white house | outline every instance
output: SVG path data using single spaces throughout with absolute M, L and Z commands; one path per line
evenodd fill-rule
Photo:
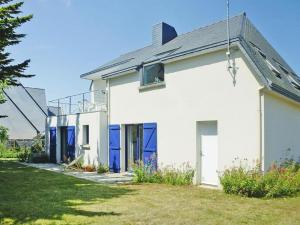
M 113 172 L 128 171 L 134 161 L 139 160 L 146 162 L 152 157 L 156 157 L 158 165 L 179 165 L 188 162 L 196 169 L 196 183 L 219 185 L 218 172 L 233 165 L 235 159 L 247 161 L 251 167 L 257 162 L 261 163 L 263 170 L 267 170 L 273 161 L 281 161 L 289 151 L 289 157 L 300 158 L 300 79 L 290 67 L 243 14 L 230 19 L 230 45 L 228 45 L 226 21 L 221 21 L 185 34 L 178 35 L 173 27 L 165 23 L 154 25 L 152 32 L 153 39 L 150 45 L 132 52 L 122 55 L 114 60 L 88 73 L 81 75 L 83 79 L 91 80 L 91 90 L 102 90 L 103 100 L 96 102 L 97 96 L 92 92 L 92 103 L 102 107 L 82 113 L 48 118 L 50 134 L 49 151 L 56 155 L 56 161 L 60 163 L 63 149 L 72 149 L 73 158 L 84 153 L 86 163 L 106 163 Z M 68 144 L 68 132 L 75 137 Z M 88 131 L 89 141 L 84 140 Z

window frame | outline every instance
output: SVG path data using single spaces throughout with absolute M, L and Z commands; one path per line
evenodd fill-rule
M 155 63 L 143 65 L 142 70 L 141 68 L 140 81 L 140 86 L 142 87 L 153 86 L 157 85 L 160 86 L 160 85 L 165 83 L 165 64 L 164 64 L 161 62 L 155 62 Z M 144 81 L 145 68 L 149 67 L 150 66 L 159 65 L 157 64 L 162 65 L 163 69 L 163 81 L 155 82 L 156 81 L 149 83 L 145 84 Z
M 87 123 L 86 125 L 82 125 L 83 134 L 83 138 L 82 143 L 84 145 L 89 145 L 90 143 L 89 125 Z

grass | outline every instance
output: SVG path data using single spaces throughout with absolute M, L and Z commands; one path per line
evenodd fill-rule
M 188 186 L 179 187 L 159 184 L 137 185 L 103 185 L 56 173 L 26 167 L 14 161 L 0 161 L 0 224 L 265 224 L 280 224 L 291 225 L 300 224 L 300 196 L 292 198 L 263 200 L 227 195 L 220 191 Z
M 0 158 L 14 158 L 16 159 L 18 155 L 18 152 L 14 150 L 10 149 L 0 149 Z

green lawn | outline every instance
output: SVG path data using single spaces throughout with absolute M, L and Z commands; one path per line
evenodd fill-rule
M 0 224 L 7 224 L 125 224 L 264 224 L 276 224 L 293 225 L 300 224 L 300 197 L 293 198 L 269 200 L 251 199 L 226 195 L 220 191 L 203 189 L 196 187 L 178 187 L 163 185 L 120 185 L 116 186 L 99 184 L 60 174 L 25 167 L 12 161 L 0 161 Z

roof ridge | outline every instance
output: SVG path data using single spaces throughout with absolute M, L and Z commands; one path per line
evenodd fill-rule
M 215 25 L 222 22 L 226 21 L 228 19 L 223 19 L 218 21 L 217 21 L 207 25 L 200 27 L 197 28 L 185 33 L 179 34 L 176 38 L 172 39 L 174 40 L 179 37 L 189 34 L 194 32 L 208 27 L 211 26 Z M 119 57 L 122 56 L 124 56 L 128 54 L 132 54 L 133 53 L 144 49 L 152 46 L 152 44 L 150 44 L 144 47 L 140 48 L 139 48 L 135 50 L 119 55 Z M 245 12 L 241 12 L 243 13 L 240 13 L 234 16 L 230 17 L 230 20 L 235 18 L 238 17 L 242 16 L 246 17 L 246 13 Z M 158 22 L 157 24 L 159 24 Z
M 228 19 L 222 19 L 204 26 L 197 28 L 185 33 L 183 33 L 177 36 L 178 37 L 186 35 L 192 33 L 196 31 L 201 30 L 208 27 L 215 25 L 219 23 L 225 22 Z M 241 17 L 242 16 L 246 17 L 246 13 L 245 12 L 241 12 L 243 13 L 240 13 L 236 15 L 229 18 L 231 20 L 237 17 Z
M 33 89 L 45 90 L 45 88 L 41 88 L 33 87 L 24 86 L 24 88 L 28 89 L 26 88 Z
M 246 17 L 246 12 L 243 13 L 243 18 L 241 26 L 240 36 L 244 37 L 245 32 L 246 20 L 248 20 L 247 15 Z
M 139 48 L 135 50 L 129 52 L 119 55 L 119 57 L 122 56 L 129 54 L 131 54 L 135 52 L 137 52 L 150 47 L 153 45 L 151 44 L 149 45 L 144 46 L 146 47 Z

